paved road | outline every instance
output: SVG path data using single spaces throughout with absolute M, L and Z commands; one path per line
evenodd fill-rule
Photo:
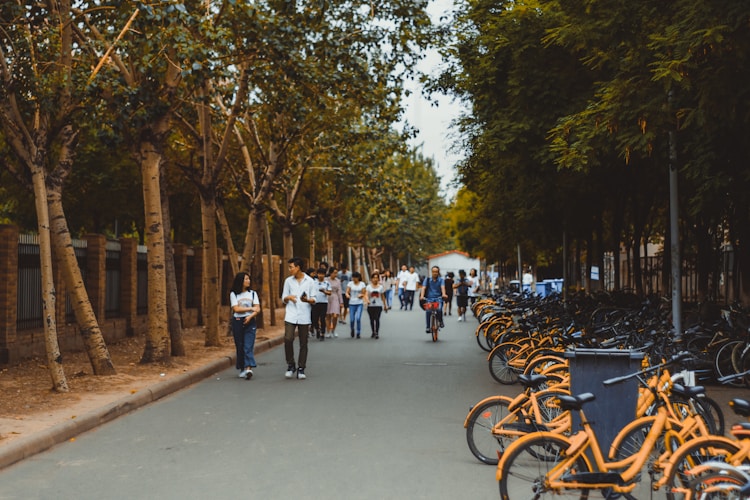
M 259 355 L 259 368 L 253 381 L 237 380 L 234 370 L 227 370 L 207 380 L 0 472 L 0 499 L 174 499 L 238 498 L 415 499 L 497 498 L 494 468 L 476 462 L 466 445 L 462 423 L 470 405 L 488 395 L 501 392 L 513 394 L 518 388 L 502 388 L 489 377 L 484 352 L 479 349 L 472 335 L 477 322 L 458 323 L 455 316 L 448 317 L 439 342 L 434 344 L 423 329 L 423 311 L 394 311 L 384 316 L 380 340 L 369 339 L 369 327 L 364 327 L 362 340 L 349 339 L 347 326 L 339 325 L 339 340 L 311 341 L 306 381 L 284 380 L 283 347 Z

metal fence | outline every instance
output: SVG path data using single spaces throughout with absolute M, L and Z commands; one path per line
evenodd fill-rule
M 16 326 L 18 331 L 43 328 L 42 296 L 42 284 L 38 235 L 24 234 L 19 237 L 18 253 L 17 314 Z M 122 292 L 121 247 L 120 242 L 110 241 L 106 243 L 105 282 L 105 318 L 110 319 L 120 317 Z M 147 258 L 145 246 L 139 246 L 137 256 L 137 314 L 146 314 L 148 310 L 147 283 Z M 73 240 L 73 246 L 84 283 L 87 277 L 87 242 L 83 240 Z M 75 316 L 70 293 L 65 293 L 65 318 L 68 323 L 75 323 Z M 188 296 L 194 303 L 194 293 L 190 292 Z

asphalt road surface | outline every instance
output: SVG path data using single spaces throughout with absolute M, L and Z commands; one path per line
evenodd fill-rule
M 200 499 L 223 498 L 262 499 L 486 499 L 499 497 L 494 467 L 480 464 L 467 449 L 463 422 L 470 405 L 495 393 L 516 394 L 519 386 L 502 387 L 490 378 L 485 354 L 474 341 L 475 319 L 458 323 L 455 315 L 447 317 L 437 344 L 424 331 L 424 312 L 416 308 L 410 312 L 395 310 L 383 316 L 379 340 L 371 339 L 366 312 L 363 316 L 362 339 L 350 339 L 348 325 L 338 325 L 339 339 L 311 340 L 306 380 L 286 380 L 284 354 L 281 346 L 260 355 L 255 376 L 251 381 L 237 379 L 235 370 L 227 370 L 189 388 L 13 466 L 0 471 L 0 499 Z

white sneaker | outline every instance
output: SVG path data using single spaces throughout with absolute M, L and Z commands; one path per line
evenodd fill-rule
M 338 338 L 337 332 L 336 334 L 335 332 L 331 335 L 335 338 Z
M 297 371 L 297 378 L 301 380 L 307 379 L 303 368 L 299 368 Z
M 247 372 L 247 370 L 243 370 L 239 373 L 238 378 L 246 378 Z
M 332 334 L 330 333 L 326 333 L 325 336 L 325 338 L 332 338 Z
M 285 378 L 290 379 L 294 377 L 296 371 L 294 365 L 289 365 L 287 370 L 285 373 Z
M 459 315 L 457 319 L 457 322 L 462 322 L 462 317 Z

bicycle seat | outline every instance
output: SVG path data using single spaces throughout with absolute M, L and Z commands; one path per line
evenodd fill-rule
M 735 398 L 730 401 L 729 405 L 733 410 L 736 414 L 747 417 L 750 417 L 750 403 L 746 400 Z
M 534 374 L 526 375 L 528 374 L 522 374 L 518 376 L 518 380 L 525 388 L 536 389 L 546 381 L 548 380 L 548 377 L 544 375 Z
M 696 398 L 705 393 L 705 386 L 684 386 L 680 384 L 674 383 L 672 386 L 672 392 L 677 395 L 682 396 L 689 398 Z
M 589 402 L 595 400 L 595 395 L 591 393 L 583 393 L 576 396 L 560 395 L 558 398 L 560 402 L 560 408 L 564 410 L 580 410 L 584 404 Z

